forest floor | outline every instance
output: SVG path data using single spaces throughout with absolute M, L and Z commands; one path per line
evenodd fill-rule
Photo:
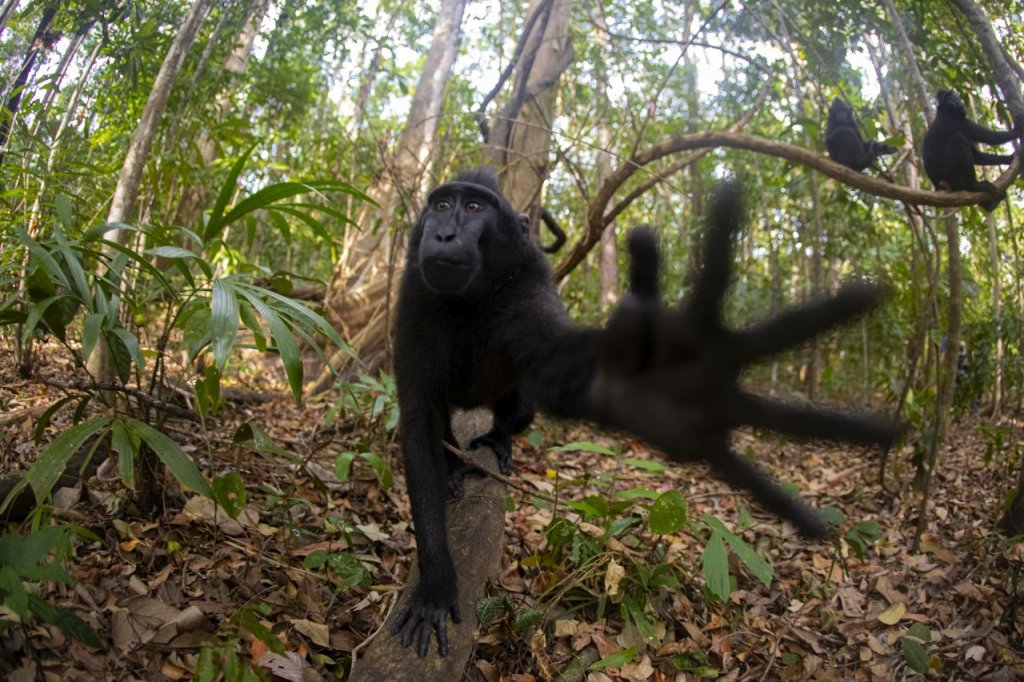
M 548 508 L 534 496 L 510 489 L 503 571 L 490 592 L 508 607 L 485 628 L 466 679 L 517 682 L 557 678 L 588 649 L 616 663 L 562 680 L 891 680 L 917 677 L 913 667 L 930 669 L 928 679 L 1024 680 L 1024 624 L 1017 622 L 1023 549 L 992 531 L 1006 493 L 1013 488 L 1022 445 L 1020 422 L 1008 418 L 996 424 L 968 414 L 954 425 L 936 477 L 927 527 L 919 553 L 910 552 L 919 498 L 910 485 L 909 447 L 892 454 L 888 494 L 878 486 L 879 457 L 875 452 L 816 444 L 798 445 L 741 431 L 735 446 L 798 487 L 815 507 L 837 507 L 848 519 L 833 543 L 810 543 L 745 505 L 745 500 L 694 466 L 659 466 L 660 459 L 638 442 L 613 438 L 582 425 L 541 420 L 533 434 L 516 441 L 516 480 L 526 488 L 557 495 L 570 504 L 593 494 L 608 500 L 630 499 L 619 491 L 680 489 L 688 502 L 690 520 L 711 513 L 770 561 L 775 575 L 767 587 L 730 551 L 734 589 L 728 601 L 717 600 L 706 587 L 701 558 L 708 535 L 697 523 L 672 534 L 655 535 L 641 522 L 609 538 L 595 519 L 581 520 L 579 507 Z M 168 484 L 163 516 L 140 519 L 121 485 L 102 466 L 79 503 L 53 512 L 52 520 L 90 529 L 99 539 L 78 541 L 69 569 L 74 585 L 40 584 L 40 596 L 76 613 L 96 630 L 107 649 L 90 649 L 47 623 L 12 627 L 0 635 L 0 672 L 13 680 L 192 679 L 202 644 L 238 638 L 242 659 L 262 661 L 282 679 L 333 679 L 340 663 L 378 630 L 402 586 L 414 545 L 398 448 L 384 425 L 388 404 L 378 420 L 345 414 L 333 428 L 324 420 L 336 394 L 298 407 L 280 392 L 267 401 L 230 402 L 205 426 L 172 419 L 163 428 L 193 456 L 208 477 L 236 470 L 247 485 L 248 504 L 236 520 L 215 514 L 211 503 Z M 17 377 L 9 351 L 0 347 L 0 475 L 29 464 L 41 447 L 32 438 L 41 412 L 65 394 L 43 380 L 74 376 L 55 352 L 31 379 Z M 595 539 L 586 558 L 550 548 L 545 531 L 556 516 L 568 519 L 576 533 Z M 665 564 L 679 585 L 629 592 L 615 588 Z M 395 471 L 389 489 L 380 483 L 388 476 L 369 458 L 355 457 L 348 482 L 338 479 L 335 460 L 344 452 L 376 453 Z M 572 441 L 593 441 L 619 453 L 553 452 L 550 448 Z M 234 442 L 244 423 L 265 431 L 274 442 Z M 70 426 L 73 409 L 57 411 L 43 442 Z M 353 553 L 359 563 L 308 564 L 323 553 Z M 253 632 L 265 626 L 284 646 L 276 657 Z M 638 496 L 618 517 L 646 517 L 649 500 Z M 274 383 L 271 371 L 254 388 L 261 391 Z

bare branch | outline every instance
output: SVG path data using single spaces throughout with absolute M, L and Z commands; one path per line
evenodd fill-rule
M 916 205 L 955 207 L 980 203 L 992 197 L 982 192 L 938 192 L 913 189 L 855 171 L 809 149 L 743 133 L 723 131 L 708 131 L 699 133 L 676 135 L 637 153 L 633 158 L 619 166 L 603 184 L 594 198 L 589 202 L 587 216 L 587 234 L 556 267 L 556 277 L 561 279 L 583 260 L 600 238 L 600 232 L 610 220 L 604 209 L 616 193 L 634 173 L 646 165 L 672 154 L 690 150 L 723 147 L 741 149 L 784 159 L 808 167 L 847 185 L 871 194 Z M 1005 190 L 1021 173 L 1023 160 L 1018 156 L 994 183 L 1000 191 Z

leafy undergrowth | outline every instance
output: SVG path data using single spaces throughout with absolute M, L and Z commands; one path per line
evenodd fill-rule
M 1018 424 L 995 425 L 967 416 L 953 430 L 938 476 L 928 528 L 920 553 L 909 553 L 917 505 L 905 453 L 893 453 L 892 495 L 879 492 L 877 455 L 858 449 L 785 443 L 743 431 L 735 444 L 793 482 L 816 507 L 834 507 L 845 518 L 834 543 L 808 543 L 744 505 L 746 501 L 694 467 L 665 466 L 638 442 L 616 440 L 581 425 L 543 422 L 516 446 L 517 481 L 542 497 L 511 490 L 514 507 L 507 515 L 504 569 L 479 614 L 487 622 L 468 679 L 519 681 L 550 679 L 618 680 L 776 679 L 891 680 L 927 673 L 928 678 L 1011 680 L 1024 671 L 1022 627 L 1017 624 L 1021 548 L 990 530 L 1016 475 Z M 340 418 L 337 428 L 325 426 L 329 399 L 298 408 L 283 396 L 264 402 L 231 403 L 203 428 L 171 420 L 165 427 L 210 477 L 236 470 L 247 488 L 244 510 L 233 520 L 199 497 L 168 484 L 163 518 L 140 519 L 114 477 L 101 467 L 89 485 L 87 498 L 53 514 L 53 520 L 89 529 L 97 538 L 78 540 L 67 570 L 74 583 L 39 582 L 41 598 L 78 615 L 96 631 L 105 649 L 90 648 L 44 621 L 0 633 L 0 672 L 16 679 L 191 679 L 196 671 L 258 660 L 281 679 L 330 679 L 379 627 L 401 589 L 413 546 L 398 450 L 381 420 Z M 32 434 L 41 412 L 63 395 L 41 379 L 72 371 L 51 363 L 34 379 L 18 379 L 6 354 L 0 354 L 0 444 L 5 472 L 31 461 L 38 449 Z M 650 530 L 651 497 L 675 489 L 683 492 L 687 521 L 672 532 Z M 708 562 L 727 555 L 727 584 L 708 585 Z M 71 409 L 56 413 L 46 441 L 69 426 Z M 762 566 L 743 553 L 752 546 L 775 570 L 766 582 Z M 557 452 L 551 449 L 569 442 L 590 442 L 577 451 Z

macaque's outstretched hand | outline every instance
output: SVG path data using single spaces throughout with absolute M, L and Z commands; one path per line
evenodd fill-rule
M 861 444 L 888 445 L 900 435 L 900 425 L 879 415 L 855 415 L 786 404 L 741 391 L 737 379 L 746 366 L 789 349 L 874 308 L 885 295 L 882 286 L 857 283 L 843 287 L 835 295 L 790 308 L 745 330 L 726 329 L 721 317 L 722 301 L 729 285 L 732 255 L 731 242 L 740 222 L 740 192 L 736 185 L 726 184 L 717 191 L 711 212 L 702 267 L 692 297 L 677 309 L 661 306 L 658 290 L 658 255 L 654 234 L 640 227 L 629 234 L 630 289 L 604 332 L 598 371 L 590 388 L 588 404 L 598 422 L 635 433 L 676 461 L 704 461 L 717 477 L 749 493 L 766 510 L 792 523 L 806 537 L 821 537 L 828 531 L 820 518 L 802 502 L 783 491 L 774 480 L 746 458 L 729 450 L 729 434 L 737 426 L 749 425 L 804 439 L 826 439 Z

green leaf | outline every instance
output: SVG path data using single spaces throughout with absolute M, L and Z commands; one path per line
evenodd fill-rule
M 260 621 L 256 611 L 251 607 L 243 607 L 231 620 L 246 628 L 254 637 L 262 642 L 272 651 L 280 655 L 285 655 L 285 646 L 272 631 Z
M 502 600 L 499 597 L 485 597 L 476 602 L 475 609 L 480 627 L 486 628 L 498 620 L 504 611 Z
M 364 452 L 359 455 L 370 464 L 383 490 L 387 490 L 391 488 L 392 482 L 392 476 L 390 468 L 387 461 L 379 455 L 371 452 Z
M 62 193 L 56 196 L 54 202 L 54 207 L 59 221 L 64 230 L 70 232 L 74 226 L 72 207 L 70 201 L 66 195 Z
M 225 223 L 224 218 L 224 212 L 236 188 L 238 178 L 256 147 L 259 143 L 255 143 L 245 150 L 231 168 L 223 183 L 203 232 L 203 242 L 209 242 L 220 233 Z
M 41 505 L 50 493 L 52 488 L 64 470 L 69 459 L 93 436 L 108 426 L 111 420 L 109 417 L 102 417 L 80 423 L 67 429 L 55 438 L 39 455 L 27 473 L 26 478 L 33 491 L 37 503 Z
M 82 343 L 82 351 L 83 357 L 90 357 L 102 331 L 103 323 L 106 317 L 104 313 L 94 313 L 87 315 L 83 322 Z
M 38 445 L 41 441 L 45 430 L 49 425 L 54 414 L 69 402 L 82 399 L 82 395 L 69 395 L 60 399 L 48 407 L 39 417 L 33 431 L 33 441 Z
M 550 452 L 590 452 L 594 453 L 614 456 L 619 454 L 605 446 L 589 441 L 578 441 L 568 443 L 563 445 L 550 448 Z
M 67 635 L 90 647 L 100 649 L 104 648 L 103 642 L 92 628 L 84 621 L 71 611 L 65 608 L 51 605 L 38 597 L 30 594 L 31 610 L 44 620 L 56 626 Z
M 118 454 L 118 471 L 122 480 L 128 488 L 134 490 L 135 486 L 134 464 L 139 448 L 140 442 L 137 437 L 133 439 L 126 429 L 121 421 L 115 421 L 111 426 L 111 449 Z
M 629 465 L 642 470 L 655 473 L 660 473 L 666 471 L 667 467 L 664 462 L 657 460 L 649 460 L 633 458 L 628 458 L 623 461 Z
M 121 337 L 111 332 L 106 332 L 102 335 L 106 342 L 107 350 L 112 361 L 116 373 L 121 382 L 127 384 L 131 376 L 132 354 Z
M 144 252 L 148 255 L 172 259 L 197 259 L 201 258 L 199 255 L 187 249 L 176 246 L 165 245 L 152 248 Z
M 28 620 L 29 612 L 29 606 L 28 594 L 25 589 L 18 574 L 9 566 L 0 565 L 0 604 L 10 609 L 23 621 Z
M 215 477 L 212 484 L 215 501 L 223 508 L 230 518 L 236 519 L 247 504 L 247 491 L 240 475 L 235 470 L 225 474 Z
M 721 600 L 726 601 L 731 593 L 731 585 L 728 567 L 728 559 L 723 540 L 720 534 L 713 532 L 702 554 L 702 566 L 707 586 L 710 592 Z
M 591 666 L 591 670 L 596 671 L 601 671 L 610 668 L 620 668 L 634 659 L 637 653 L 636 647 L 631 647 L 611 655 L 597 661 Z
M 659 496 L 650 508 L 648 519 L 648 527 L 654 534 L 663 535 L 674 533 L 684 526 L 687 521 L 687 503 L 678 490 L 670 490 Z
M 238 288 L 239 292 L 247 298 L 255 310 L 268 324 L 285 368 L 290 387 L 297 404 L 301 404 L 301 399 L 303 372 L 303 365 L 297 344 L 291 331 L 276 312 L 257 295 L 243 288 Z
M 730 531 L 716 518 L 705 514 L 700 517 L 702 521 L 712 528 L 713 533 L 720 535 L 729 545 L 737 555 L 744 566 L 768 588 L 771 584 L 774 574 L 772 566 L 741 538 Z
M 926 649 L 920 642 L 905 635 L 900 641 L 904 659 L 910 668 L 922 675 L 927 675 L 930 670 L 930 657 Z
M 225 367 L 237 335 L 239 324 L 239 306 L 234 294 L 225 280 L 215 280 L 212 285 L 211 306 L 211 327 L 210 332 L 212 343 L 212 350 L 217 367 L 221 370 Z
M 158 457 L 184 486 L 210 499 L 214 499 L 213 491 L 210 485 L 201 474 L 192 459 L 181 450 L 180 446 L 164 434 L 138 420 L 126 416 L 122 416 L 125 427 L 128 432 L 135 435 L 148 445 Z

